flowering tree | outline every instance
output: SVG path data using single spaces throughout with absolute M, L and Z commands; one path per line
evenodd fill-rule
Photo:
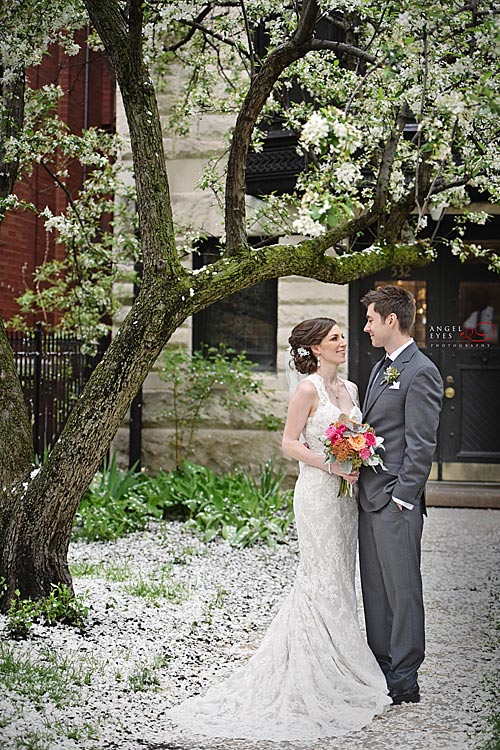
M 12 416 L 22 400 L 3 329 L 0 333 L 0 409 L 4 444 L 0 467 L 0 573 L 7 581 L 4 605 L 18 588 L 23 596 L 43 596 L 53 582 L 71 583 L 66 556 L 73 519 L 80 500 L 139 387 L 168 338 L 186 318 L 228 294 L 269 278 L 292 274 L 344 284 L 393 264 L 421 265 L 433 259 L 432 241 L 422 236 L 430 205 L 450 205 L 465 209 L 462 220 L 485 220 L 484 215 L 467 214 L 468 191 L 472 188 L 498 201 L 500 169 L 498 127 L 498 3 L 481 0 L 463 4 L 445 0 L 438 6 L 430 0 L 389 0 L 383 4 L 361 0 L 338 0 L 334 5 L 311 0 L 290 4 L 269 0 L 244 0 L 163 2 L 159 0 L 85 0 L 84 4 L 118 79 L 130 131 L 140 227 L 143 279 L 140 294 L 74 408 L 64 430 L 46 463 L 38 472 L 32 471 L 27 420 L 19 426 Z M 228 145 L 224 193 L 226 231 L 222 256 L 215 264 L 192 273 L 181 265 L 176 243 L 155 88 L 148 65 L 159 75 L 177 57 L 192 72 L 182 107 L 189 117 L 210 107 L 234 113 L 235 122 Z M 274 218 L 283 216 L 284 232 L 297 231 L 309 236 L 298 245 L 248 246 L 245 201 L 245 167 L 250 147 L 258 147 L 270 118 L 277 116 L 300 135 L 300 146 L 308 160 L 294 196 L 267 202 Z M 454 239 L 455 252 L 485 254 L 492 267 L 498 267 L 498 257 L 487 249 L 460 244 L 461 224 Z M 74 2 L 46 5 L 60 13 L 60 28 L 67 24 L 67 10 L 77 13 Z M 371 233 L 372 245 L 360 252 L 354 240 L 361 232 Z M 203 183 L 218 189 L 214 177 L 207 174 Z M 11 178 L 16 170 L 15 158 L 10 159 Z M 325 24 L 336 33 L 322 34 Z M 266 43 L 256 47 L 257 36 Z M 302 97 L 290 95 L 299 88 Z

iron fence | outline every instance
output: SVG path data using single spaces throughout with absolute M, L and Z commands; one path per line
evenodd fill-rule
M 83 351 L 82 342 L 75 338 L 64 334 L 44 332 L 40 323 L 37 323 L 33 332 L 8 332 L 8 339 L 12 349 L 25 399 L 32 418 L 34 451 L 39 457 L 43 457 L 44 452 L 52 448 L 61 432 L 75 402 L 81 393 L 93 370 L 102 357 L 109 341 L 103 340 L 96 355 L 87 354 Z

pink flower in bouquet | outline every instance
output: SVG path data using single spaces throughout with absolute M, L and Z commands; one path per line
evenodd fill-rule
M 359 451 L 359 455 L 362 460 L 364 461 L 370 458 L 371 454 L 371 452 L 370 448 L 364 448 Z
M 373 432 L 368 431 L 364 434 L 366 445 L 371 447 L 376 445 L 376 438 Z
M 337 442 L 342 436 L 343 432 L 332 424 L 327 428 L 325 433 L 326 437 L 333 443 Z

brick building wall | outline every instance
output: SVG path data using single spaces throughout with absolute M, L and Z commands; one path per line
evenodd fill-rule
M 27 76 L 28 84 L 35 89 L 50 83 L 59 84 L 65 93 L 58 105 L 58 114 L 69 126 L 72 132 L 79 134 L 83 128 L 97 126 L 115 132 L 115 82 L 110 66 L 102 54 L 88 50 L 85 43 L 86 29 L 76 33 L 76 40 L 81 46 L 80 52 L 75 57 L 68 57 L 56 44 L 50 48 L 41 65 L 28 71 Z M 43 261 L 61 257 L 64 247 L 56 245 L 54 235 L 45 232 L 43 219 L 37 218 L 31 210 L 8 214 L 0 226 L 0 311 L 6 321 L 19 311 L 15 299 L 27 286 L 31 286 L 33 270 Z M 21 199 L 32 202 L 42 210 L 47 205 L 55 215 L 65 210 L 67 203 L 67 197 L 42 166 L 37 165 L 30 176 L 21 175 L 15 187 L 15 192 Z M 70 168 L 70 174 L 67 184 L 70 194 L 75 197 L 82 185 L 84 177 L 81 166 L 75 161 Z M 54 314 L 47 314 L 46 323 L 54 323 Z M 33 326 L 36 316 L 30 316 L 26 323 Z

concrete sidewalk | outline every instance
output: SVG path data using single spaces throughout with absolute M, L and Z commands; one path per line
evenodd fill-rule
M 289 749 L 304 747 L 316 750 L 454 750 L 460 748 L 481 748 L 485 742 L 485 736 L 477 733 L 487 713 L 492 712 L 491 697 L 484 681 L 485 676 L 492 676 L 500 667 L 498 662 L 500 650 L 493 650 L 494 622 L 500 620 L 500 511 L 494 510 L 431 508 L 425 524 L 423 543 L 423 573 L 425 593 L 427 628 L 427 657 L 420 673 L 422 700 L 418 705 L 405 705 L 391 708 L 364 730 L 340 739 L 321 740 L 304 746 L 291 743 L 250 743 L 246 741 L 208 740 L 191 741 L 178 739 L 156 744 L 145 742 L 141 747 L 153 750 L 206 750 L 210 748 L 229 750 L 270 750 L 277 747 Z

